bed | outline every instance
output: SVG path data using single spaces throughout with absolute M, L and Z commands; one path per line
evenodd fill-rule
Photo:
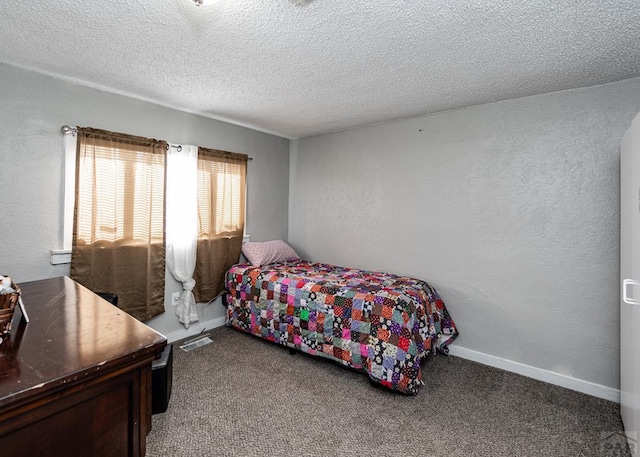
M 367 271 L 299 260 L 293 260 L 257 266 L 247 263 L 232 266 L 226 273 L 225 281 L 227 290 L 227 325 L 275 343 L 313 355 L 327 358 L 357 370 L 365 371 L 373 381 L 394 390 L 409 394 L 416 394 L 422 382 L 421 359 L 434 352 L 448 353 L 447 345 L 459 334 L 443 302 L 434 288 L 422 280 L 385 273 Z

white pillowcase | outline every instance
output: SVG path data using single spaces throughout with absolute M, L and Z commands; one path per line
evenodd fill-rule
M 292 261 L 297 261 L 302 260 L 290 245 L 281 240 L 274 240 L 265 242 L 247 242 L 242 245 L 242 253 L 251 264 L 255 266 L 260 266 L 272 263 Z

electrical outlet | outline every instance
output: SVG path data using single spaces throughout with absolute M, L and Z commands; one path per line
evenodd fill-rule
M 180 292 L 173 292 L 171 296 L 171 302 L 172 306 L 176 306 L 179 304 L 180 298 Z

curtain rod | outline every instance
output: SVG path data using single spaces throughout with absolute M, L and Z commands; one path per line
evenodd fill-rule
M 76 135 L 77 133 L 77 128 L 66 125 L 61 126 L 61 132 L 64 134 L 69 134 Z M 182 145 L 171 145 L 167 144 L 167 150 L 169 147 L 176 148 L 179 153 L 182 149 Z M 253 160 L 253 158 L 248 156 L 248 160 Z

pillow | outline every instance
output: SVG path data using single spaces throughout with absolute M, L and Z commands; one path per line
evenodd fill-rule
M 297 261 L 301 260 L 297 253 L 286 243 L 281 240 L 274 240 L 265 242 L 247 242 L 242 245 L 242 253 L 251 264 L 255 266 L 259 266 L 278 262 Z

